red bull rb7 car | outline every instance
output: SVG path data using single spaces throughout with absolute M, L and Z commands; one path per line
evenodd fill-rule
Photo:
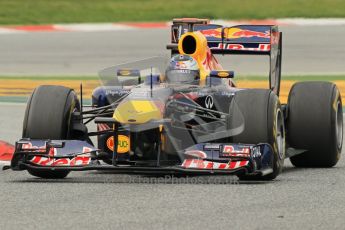
M 212 24 L 203 19 L 174 19 L 171 29 L 171 43 L 167 47 L 171 52 L 171 58 L 154 57 L 126 64 L 119 65 L 102 70 L 99 75 L 102 85 L 94 89 L 92 96 L 92 106 L 83 105 L 82 92 L 79 100 L 73 89 L 60 86 L 43 85 L 35 89 L 28 101 L 24 119 L 22 139 L 16 142 L 14 155 L 10 167 L 14 170 L 26 170 L 34 176 L 45 178 L 64 178 L 72 171 L 95 170 L 111 170 L 120 173 L 159 174 L 236 174 L 240 179 L 261 180 L 272 180 L 281 173 L 285 159 L 289 158 L 295 167 L 333 167 L 339 159 L 342 147 L 343 129 L 342 104 L 339 90 L 333 83 L 323 82 L 300 82 L 295 84 L 290 91 L 287 104 L 281 104 L 279 99 L 281 75 L 282 47 L 282 35 L 277 26 L 265 25 L 244 25 L 229 27 Z M 270 68 L 267 89 L 259 89 L 237 88 L 234 79 L 234 72 L 223 68 L 217 60 L 217 55 L 238 55 L 265 55 L 269 58 Z M 87 125 L 93 121 L 98 128 L 94 131 L 89 131 Z

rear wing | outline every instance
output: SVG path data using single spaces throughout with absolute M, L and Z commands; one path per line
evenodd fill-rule
M 278 96 L 279 94 L 281 73 L 282 38 L 282 33 L 278 31 L 278 26 L 272 25 L 240 25 L 229 27 L 224 27 L 220 25 L 213 24 L 209 24 L 209 21 L 205 19 L 174 19 L 171 28 L 171 44 L 166 47 L 172 50 L 172 54 L 177 53 L 177 44 L 182 35 L 187 32 L 199 31 L 206 37 L 208 46 L 213 54 L 220 54 L 224 55 L 228 54 L 243 55 L 268 55 L 270 60 L 270 75 L 269 79 L 270 81 L 269 86 Z
M 211 25 L 210 24 L 211 28 L 197 26 L 196 30 L 200 31 L 207 39 L 209 48 L 211 49 L 212 53 L 229 54 L 269 54 L 271 47 L 271 42 L 275 41 L 275 36 L 279 35 L 276 33 L 279 29 L 275 26 L 264 26 L 244 25 L 229 27 L 222 27 Z

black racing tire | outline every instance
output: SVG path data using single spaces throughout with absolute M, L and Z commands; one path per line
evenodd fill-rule
M 72 89 L 61 86 L 42 85 L 36 88 L 29 99 L 27 104 L 26 111 L 24 116 L 22 138 L 39 139 L 45 139 L 60 140 L 69 139 L 73 136 L 71 130 L 72 124 L 71 117 L 73 110 L 80 110 L 80 105 L 76 95 Z M 31 175 L 42 178 L 57 179 L 66 177 L 70 171 L 66 170 L 57 170 L 57 171 L 37 169 L 28 169 L 28 171 Z
M 335 84 L 327 82 L 301 82 L 293 85 L 288 98 L 287 139 L 289 146 L 298 149 L 308 150 L 301 154 L 291 157 L 290 160 L 293 165 L 297 167 L 333 167 L 338 161 L 340 157 L 342 147 L 343 131 L 343 117 L 341 96 L 339 91 Z
M 232 142 L 235 143 L 254 144 L 263 143 L 267 143 L 271 145 L 274 153 L 273 160 L 273 172 L 264 176 L 260 175 L 239 175 L 239 180 L 273 180 L 280 174 L 283 168 L 285 153 L 285 132 L 284 117 L 279 100 L 276 94 L 270 90 L 262 89 L 249 89 L 247 90 L 242 90 L 236 93 L 235 98 L 236 103 L 242 113 L 244 120 L 244 131 L 238 135 L 232 137 Z

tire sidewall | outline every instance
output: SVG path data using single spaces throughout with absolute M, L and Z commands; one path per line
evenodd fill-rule
M 338 110 L 337 106 L 339 102 L 340 103 L 340 107 L 341 109 L 342 110 L 342 103 L 340 93 L 339 91 L 335 86 L 333 92 L 332 96 L 332 100 L 331 117 L 331 139 L 333 143 L 335 153 L 335 157 L 334 162 L 336 163 L 340 159 L 342 147 L 342 140 L 340 140 L 340 146 L 338 146 L 338 142 L 336 130 L 337 128 L 337 121 L 336 119 Z M 343 134 L 343 125 L 341 128 Z M 340 114 L 342 117 L 342 111 L 340 113 Z M 343 119 L 341 117 L 342 122 L 343 122 Z
M 273 179 L 281 173 L 284 165 L 285 154 L 286 150 L 285 145 L 285 129 L 284 120 L 282 112 L 280 103 L 278 97 L 272 92 L 270 95 L 268 110 L 268 142 L 271 146 L 273 150 L 273 173 L 266 176 L 268 177 L 266 178 Z M 276 130 L 278 120 L 278 116 L 281 116 L 283 127 L 283 145 L 281 151 L 282 152 L 279 152 L 277 140 L 277 128 Z
M 283 167 L 285 155 L 285 131 L 284 118 L 278 96 L 272 90 L 258 89 L 249 89 L 238 92 L 235 99 L 244 119 L 244 131 L 239 135 L 232 137 L 232 142 L 235 143 L 254 144 L 265 143 L 271 145 L 273 151 L 272 162 L 273 172 L 265 176 L 257 175 L 239 175 L 240 179 L 249 180 L 274 180 L 281 172 Z M 280 155 L 278 149 L 276 126 L 277 124 L 277 114 L 280 114 L 283 127 L 282 136 L 283 134 L 282 152 Z

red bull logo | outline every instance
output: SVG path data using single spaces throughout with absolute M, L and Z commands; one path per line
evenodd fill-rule
M 253 37 L 264 38 L 270 38 L 270 33 L 269 31 L 263 32 L 254 31 L 248 30 L 240 30 L 238 31 L 234 31 L 232 34 L 228 33 L 228 37 L 235 38 L 249 38 Z M 231 29 L 228 31 L 231 32 Z
M 80 155 L 71 159 L 69 158 L 61 158 L 57 159 L 53 158 L 49 158 L 42 156 L 35 156 L 29 161 L 32 163 L 37 165 L 46 166 L 84 166 L 88 165 L 91 161 L 91 157 L 90 156 L 86 156 Z
M 227 39 L 247 38 L 256 37 L 261 38 L 265 38 L 269 39 L 270 37 L 270 31 L 261 32 L 259 31 L 245 30 L 238 28 L 227 28 L 223 30 L 224 36 L 224 38 Z M 201 30 L 200 32 L 207 38 L 208 37 L 212 37 L 221 39 L 222 37 L 222 28 L 218 28 L 216 29 Z
M 222 31 L 221 33 L 222 29 L 220 28 L 216 29 L 214 29 L 202 30 L 200 31 L 206 38 L 209 37 L 221 38 L 222 36 Z

